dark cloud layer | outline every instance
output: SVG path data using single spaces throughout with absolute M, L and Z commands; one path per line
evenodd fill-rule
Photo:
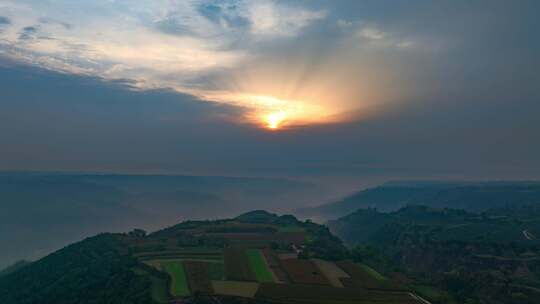
M 532 178 L 540 175 L 540 145 L 536 138 L 540 125 L 537 119 L 540 108 L 536 98 L 525 98 L 511 102 L 505 100 L 480 102 L 466 99 L 454 104 L 451 99 L 436 108 L 426 108 L 420 103 L 415 107 L 399 110 L 361 122 L 304 128 L 275 133 L 227 122 L 227 118 L 238 114 L 242 109 L 200 101 L 191 96 L 164 91 L 135 91 L 123 82 L 112 83 L 93 78 L 71 76 L 38 69 L 4 64 L 0 71 L 2 98 L 0 105 L 0 168 L 12 170 L 73 170 L 215 174 L 230 175 L 348 177 L 386 179 L 410 177 L 515 178 Z

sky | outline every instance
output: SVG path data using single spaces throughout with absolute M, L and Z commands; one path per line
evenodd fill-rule
M 319 178 L 336 182 L 399 179 L 449 178 L 456 179 L 540 179 L 540 46 L 539 1 L 465 0 L 432 1 L 376 0 L 297 1 L 123 0 L 0 0 L 0 170 L 108 171 L 116 172 Z

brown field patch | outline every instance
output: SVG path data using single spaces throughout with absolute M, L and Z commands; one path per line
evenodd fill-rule
M 259 287 L 259 283 L 252 282 L 230 281 L 212 281 L 212 286 L 215 293 L 221 295 L 235 296 L 242 297 L 253 298 L 257 292 Z
M 283 268 L 294 283 L 303 284 L 328 285 L 330 285 L 329 281 L 323 274 L 319 268 L 312 262 L 308 260 L 294 259 L 288 260 L 282 260 L 281 264 Z
M 274 274 L 277 279 L 278 283 L 289 283 L 290 281 L 289 277 L 288 277 L 286 272 L 284 270 L 281 265 L 281 262 L 278 256 L 275 252 L 268 248 L 263 249 L 263 255 L 264 255 L 268 265 L 271 270 Z
M 355 289 L 351 288 L 338 288 L 330 286 L 324 286 L 292 284 L 276 284 L 262 283 L 259 288 L 255 296 L 256 298 L 265 299 L 271 299 L 279 303 L 296 304 L 367 304 L 421 304 L 418 300 L 414 299 L 408 292 L 390 292 L 372 291 L 359 288 Z
M 199 293 L 210 294 L 214 292 L 210 278 L 208 269 L 208 264 L 204 262 L 186 261 L 184 263 L 184 267 L 188 281 L 189 286 L 192 293 Z
M 250 266 L 248 258 L 244 249 L 235 247 L 231 247 L 224 250 L 224 261 L 225 275 L 227 280 L 238 281 L 256 281 L 255 276 Z

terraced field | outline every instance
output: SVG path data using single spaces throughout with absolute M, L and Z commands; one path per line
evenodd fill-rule
M 205 221 L 198 224 L 194 222 L 185 224 L 187 229 L 169 229 L 159 233 L 159 240 L 150 236 L 131 240 L 133 255 L 141 262 L 152 267 L 147 269 L 156 278 L 152 282 L 155 293 L 154 300 L 160 303 L 169 295 L 168 301 L 181 301 L 186 297 L 197 295 L 217 297 L 222 296 L 250 298 L 266 303 L 279 304 L 394 304 L 418 303 L 406 290 L 367 267 L 347 261 L 334 262 L 318 259 L 298 259 L 298 250 L 302 250 L 310 245 L 306 241 L 314 240 L 324 229 L 309 230 L 309 226 L 287 224 L 283 226 L 260 223 L 254 224 L 235 221 L 220 221 L 216 223 Z
M 190 260 L 208 260 L 223 261 L 223 254 L 222 250 L 211 249 L 205 248 L 196 248 L 184 248 L 173 250 L 153 251 L 136 253 L 135 255 L 138 259 L 142 261 L 159 260 L 183 260 L 181 259 Z

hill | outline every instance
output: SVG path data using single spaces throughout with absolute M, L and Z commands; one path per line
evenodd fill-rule
M 4 276 L 0 277 L 0 302 L 6 304 L 55 303 L 139 303 L 143 304 L 151 303 L 151 297 L 149 291 L 150 281 L 144 277 L 138 276 L 131 270 L 137 263 L 135 259 L 129 256 L 128 252 L 118 236 L 109 234 L 103 234 L 67 247 L 21 269 Z
M 495 208 L 483 213 L 471 213 L 463 210 L 434 208 L 425 206 L 408 206 L 393 212 L 383 213 L 373 209 L 361 209 L 351 214 L 328 223 L 330 230 L 343 239 L 349 246 L 354 247 L 353 254 L 359 260 L 384 273 L 400 272 L 417 282 L 417 291 L 434 302 L 442 303 L 537 303 L 540 299 L 540 241 L 537 237 L 540 233 L 540 214 L 537 204 Z M 434 286 L 443 291 L 448 291 L 449 295 L 435 291 L 425 286 Z
M 20 260 L 9 266 L 1 270 L 0 271 L 0 277 L 3 276 L 4 276 L 19 270 L 31 264 L 31 262 L 24 260 Z
M 0 303 L 7 304 L 133 303 L 213 303 L 230 304 L 235 303 L 300 304 L 304 303 L 329 304 L 423 303 L 420 299 L 403 284 L 384 277 L 365 265 L 349 260 L 350 253 L 343 245 L 326 227 L 308 221 L 302 222 L 289 215 L 281 216 L 260 210 L 240 215 L 236 218 L 210 221 L 187 221 L 150 234 L 142 230 L 121 234 L 102 234 L 71 245 L 33 263 L 0 278 Z
M 153 230 L 187 219 L 203 219 L 233 216 L 245 211 L 257 208 L 270 208 L 274 211 L 290 208 L 321 195 L 323 190 L 310 184 L 280 179 L 195 176 L 133 175 L 54 173 L 0 173 L 0 200 L 2 204 L 0 238 L 0 269 L 22 258 L 33 260 L 43 256 L 70 243 L 98 233 L 127 231 L 137 227 Z
M 339 201 L 315 207 L 299 209 L 294 213 L 303 218 L 335 219 L 360 209 L 375 208 L 381 211 L 393 211 L 408 205 L 421 205 L 440 208 L 449 208 L 462 209 L 474 212 L 479 212 L 494 208 L 510 205 L 514 206 L 523 204 L 536 203 L 540 204 L 540 182 L 390 182 L 377 187 L 364 190 L 347 197 Z

